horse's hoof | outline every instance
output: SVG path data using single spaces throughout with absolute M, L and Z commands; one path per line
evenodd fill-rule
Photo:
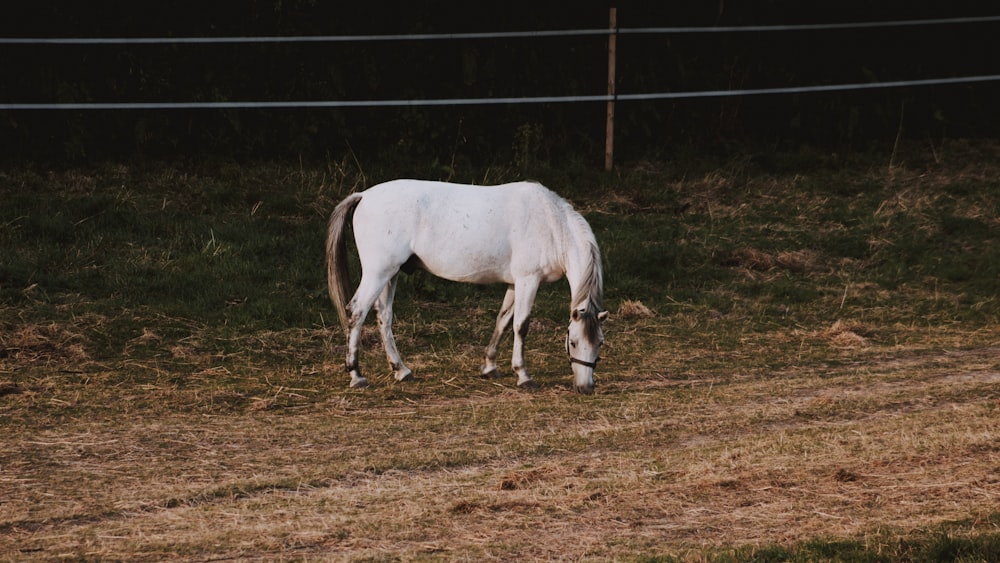
M 577 393 L 585 395 L 589 395 L 594 394 L 595 389 L 593 385 L 585 386 L 579 386 L 575 385 L 573 389 Z
M 367 379 L 363 377 L 359 376 L 359 377 L 352 378 L 350 385 L 351 388 L 365 388 L 369 386 Z
M 516 386 L 520 389 L 529 390 L 537 389 L 538 387 L 536 383 L 531 379 L 527 379 L 529 380 L 519 381 Z
M 481 371 L 480 377 L 484 379 L 492 379 L 500 377 L 498 371 L 495 367 L 487 371 Z
M 397 382 L 412 381 L 414 378 L 412 371 L 408 369 L 403 370 L 405 371 L 397 372 L 394 376 Z

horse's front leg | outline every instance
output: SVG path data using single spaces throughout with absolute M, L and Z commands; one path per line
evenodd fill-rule
M 514 312 L 514 305 L 515 293 L 514 286 L 512 285 L 507 288 L 496 322 L 495 329 L 490 340 L 485 352 L 485 360 L 480 370 L 481 376 L 487 378 L 497 377 L 498 373 L 496 361 L 499 344 L 506 328 L 511 322 Z
M 404 381 L 412 379 L 412 371 L 403 362 L 397 349 L 392 330 L 393 309 L 394 295 L 397 287 L 398 273 L 385 286 L 375 303 L 376 315 L 381 334 L 384 349 L 391 368 L 394 372 L 394 376 L 397 381 Z
M 530 314 L 540 281 L 534 278 L 528 278 L 516 281 L 515 287 L 514 312 L 513 318 L 514 324 L 514 340 L 512 356 L 512 369 L 518 376 L 517 386 L 522 387 L 532 387 L 534 384 L 531 377 L 528 373 L 524 356 L 524 344 L 529 330 Z

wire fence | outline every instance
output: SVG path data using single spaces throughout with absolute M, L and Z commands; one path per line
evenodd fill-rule
M 371 100 L 218 101 L 214 102 L 116 102 L 34 103 L 0 102 L 0 110 L 145 110 L 347 108 L 410 107 L 514 104 L 536 104 L 683 99 L 830 92 L 993 82 L 1000 81 L 1000 74 L 982 74 L 966 76 L 927 78 L 891 81 L 747 89 L 561 96 Z M 1000 15 L 950 18 L 786 25 L 618 28 L 534 31 L 417 34 L 281 36 L 208 37 L 26 38 L 8 37 L 0 38 L 0 45 L 128 45 L 317 43 L 338 43 L 343 42 L 502 39 L 657 34 L 755 33 L 913 27 L 920 26 L 982 24 L 1000 22 Z
M 566 30 L 408 34 L 277 36 L 197 37 L 40 38 L 0 38 L 0 45 L 103 45 L 126 44 L 213 44 L 296 43 L 451 40 L 529 38 L 622 35 L 653 34 L 687 34 L 840 30 L 987 23 L 1000 22 L 1000 16 L 976 16 L 948 18 L 809 24 L 730 26 L 700 26 L 623 28 L 610 29 L 605 28 Z
M 350 100 L 186 102 L 140 102 L 26 103 L 0 103 L 0 110 L 148 110 L 229 109 L 305 109 L 383 107 L 425 107 L 541 103 L 559 103 L 660 100 L 824 92 L 963 84 L 982 82 L 1000 81 L 1000 74 L 944 78 L 844 84 L 743 89 L 603 95 L 471 98 L 419 99 L 401 100 Z

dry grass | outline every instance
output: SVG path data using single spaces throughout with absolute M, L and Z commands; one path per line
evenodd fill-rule
M 617 313 L 617 316 L 626 319 L 646 318 L 655 316 L 655 313 L 640 301 L 638 300 L 625 300 L 620 303 Z
M 163 386 L 101 389 L 102 373 L 90 373 L 77 389 L 45 387 L 27 377 L 17 384 L 36 391 L 2 395 L 4 412 L 24 415 L 23 425 L 9 425 L 0 453 L 4 469 L 0 552 L 7 558 L 291 558 L 569 559 L 669 554 L 694 556 L 741 546 L 787 545 L 820 537 L 875 542 L 951 524 L 958 535 L 993 531 L 1000 492 L 1000 368 L 996 334 L 961 335 L 972 341 L 994 340 L 994 345 L 938 352 L 883 347 L 854 361 L 808 362 L 772 374 L 689 372 L 684 377 L 656 376 L 656 365 L 691 357 L 669 346 L 646 354 L 639 364 L 619 356 L 603 365 L 601 394 L 589 398 L 573 396 L 561 385 L 527 393 L 478 378 L 437 373 L 428 365 L 421 381 L 362 392 L 345 392 L 342 381 L 285 373 L 260 373 L 272 386 L 255 396 L 251 385 L 218 388 L 213 398 Z M 139 401 L 138 396 L 167 405 L 99 415 L 94 401 Z M 840 338 L 862 329 L 840 321 L 813 339 L 843 350 Z M 212 379 L 234 376 L 219 367 L 196 372 L 204 394 Z M 643 337 L 627 336 L 619 346 L 639 345 Z M 644 376 L 620 376 L 633 368 Z M 47 415 L 24 416 L 41 407 Z
M 841 320 L 837 320 L 831 327 L 821 332 L 819 336 L 827 339 L 836 346 L 847 347 L 863 347 L 868 345 L 872 332 L 861 324 L 848 322 Z

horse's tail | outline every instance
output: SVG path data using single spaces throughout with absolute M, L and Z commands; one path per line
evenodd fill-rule
M 328 287 L 331 299 L 338 313 L 341 324 L 346 329 L 348 325 L 348 319 L 346 310 L 350 289 L 350 279 L 348 265 L 346 232 L 349 219 L 362 198 L 362 193 L 356 193 L 349 196 L 336 206 L 329 219 L 326 242 L 326 252 Z

